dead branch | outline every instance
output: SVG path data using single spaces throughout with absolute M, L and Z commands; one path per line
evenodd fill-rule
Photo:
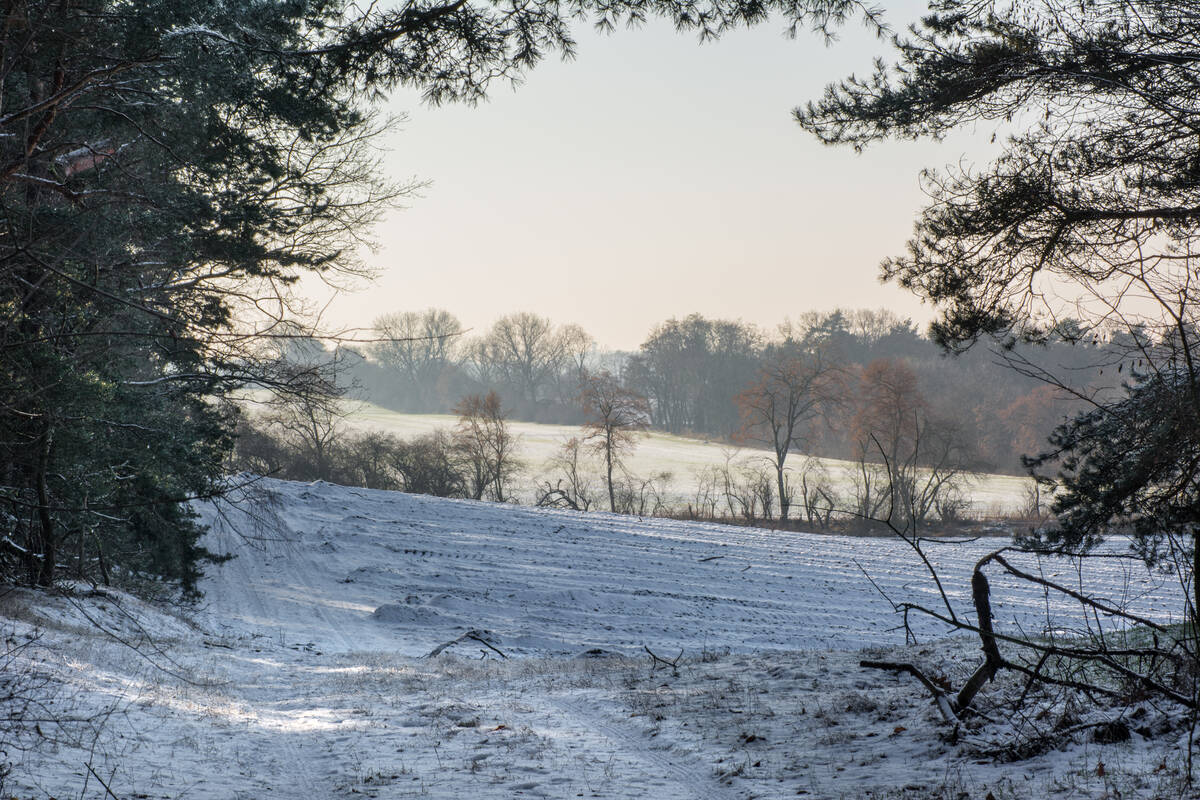
M 484 631 L 472 629 L 452 640 L 445 642 L 431 650 L 424 658 L 432 658 L 439 655 L 448 648 L 454 645 L 467 641 L 473 641 L 483 645 L 507 660 L 508 656 L 483 638 Z
M 969 707 L 974 698 L 985 683 L 991 681 L 1005 662 L 1001 657 L 992 623 L 992 614 L 990 602 L 990 588 L 982 567 L 993 557 L 989 555 L 976 564 L 972 577 L 972 598 L 976 611 L 981 641 L 985 659 L 958 693 L 954 702 L 955 709 L 960 713 Z
M 119 796 L 115 794 L 106 782 L 96 773 L 91 764 L 85 764 L 86 767 L 91 774 L 104 788 L 107 795 L 115 800 L 120 800 Z
M 931 694 L 946 723 L 957 726 L 959 720 L 952 707 L 945 690 L 930 679 L 916 665 L 906 662 L 887 662 L 867 660 L 860 660 L 860 666 L 864 668 L 877 669 L 895 672 L 906 672 L 914 676 Z
M 993 632 L 990 635 L 998 642 L 1004 642 L 1041 653 L 1077 661 L 1092 661 L 1103 665 L 1133 682 L 1189 708 L 1195 707 L 1195 700 L 1174 690 L 1151 678 L 1128 668 L 1114 661 L 1111 656 L 1118 654 L 1126 656 L 1150 656 L 1163 653 L 1149 648 L 1141 650 L 1132 649 L 1110 653 L 1087 649 L 1040 643 L 1034 640 Z M 1091 694 L 1118 698 L 1123 696 L 1122 692 L 1083 682 L 1058 678 L 1043 673 L 1036 676 L 1037 680 L 1043 683 L 1069 688 Z M 901 609 L 916 611 L 945 623 L 959 630 L 983 635 L 981 628 L 962 621 L 955 622 L 943 614 L 916 604 L 904 603 Z M 1035 676 L 1035 671 L 1027 666 L 1007 659 L 1001 659 L 1000 668 L 1012 670 L 1031 677 Z
M 935 585 L 946 609 L 951 618 L 957 623 L 957 616 L 941 581 L 940 576 L 928 558 L 921 546 L 921 540 L 916 531 L 916 522 L 915 517 L 911 520 L 912 533 L 908 533 L 909 524 L 904 531 L 897 527 L 893 521 L 896 500 L 894 491 L 890 491 L 889 496 L 889 509 L 887 519 L 882 521 L 888 528 L 911 547 L 923 563 Z M 871 437 L 880 453 L 886 471 L 889 476 L 894 475 L 893 466 L 883 446 L 877 437 L 873 433 Z
M 680 653 L 676 656 L 674 660 L 669 660 L 659 656 L 649 649 L 649 647 L 644 645 L 644 650 L 651 656 L 653 668 L 656 669 L 660 666 L 669 667 L 672 669 L 674 675 L 678 676 L 678 669 L 680 660 L 685 652 L 681 647 Z
M 1069 588 L 1044 578 L 1023 571 L 1011 565 L 1001 554 L 1014 548 L 1003 548 L 985 558 L 981 565 L 987 561 L 994 560 L 1012 575 L 1057 591 L 1074 599 L 1082 604 L 1107 615 L 1125 619 L 1159 632 L 1165 632 L 1168 628 L 1154 621 L 1102 602 Z
M 508 656 L 500 650 L 485 640 L 475 632 L 471 631 L 466 634 L 465 638 L 476 642 L 483 645 L 497 654 L 504 659 L 507 660 Z

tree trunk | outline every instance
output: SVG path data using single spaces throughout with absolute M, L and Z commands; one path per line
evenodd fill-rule
M 976 695 L 986 682 L 991 681 L 1004 663 L 999 652 L 992 623 L 992 614 L 990 606 L 990 588 L 986 577 L 983 572 L 983 567 L 993 556 L 988 556 L 976 565 L 972 578 L 972 593 L 985 660 L 977 669 L 959 692 L 955 700 L 954 709 L 956 713 L 960 713 L 970 705 Z
M 42 433 L 38 440 L 40 450 L 34 477 L 37 499 L 39 528 L 36 542 L 36 546 L 40 559 L 35 579 L 36 586 L 51 587 L 54 579 L 56 560 L 54 527 L 49 504 L 49 494 L 46 482 L 52 439 L 52 426 L 48 420 L 44 423 Z
M 786 522 L 788 518 L 790 505 L 790 499 L 786 492 L 786 483 L 784 467 L 784 463 L 782 459 L 776 462 L 777 476 L 777 487 L 780 506 L 780 510 L 779 521 Z
M 613 444 L 610 436 L 605 442 L 606 470 L 607 486 L 610 502 L 610 511 L 615 513 L 615 493 L 613 483 L 613 461 L 612 456 Z

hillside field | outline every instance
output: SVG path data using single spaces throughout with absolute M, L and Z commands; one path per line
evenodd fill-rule
M 732 453 L 735 458 L 770 459 L 768 451 L 751 448 L 736 448 L 722 443 L 652 431 L 647 433 L 626 461 L 628 469 L 637 476 L 646 477 L 665 472 L 671 474 L 670 495 L 676 503 L 685 503 L 694 496 L 697 473 L 707 467 L 723 465 Z M 553 425 L 512 421 L 509 428 L 519 437 L 519 453 L 526 465 L 526 475 L 518 483 L 523 503 L 530 500 L 534 483 L 550 471 L 547 463 L 569 438 L 582 435 L 579 426 Z M 434 428 L 452 429 L 458 420 L 451 415 L 397 413 L 371 403 L 355 401 L 346 422 L 358 430 L 381 430 L 404 438 L 431 432 Z M 1025 504 L 1025 490 L 1032 483 L 1027 477 L 995 474 L 976 474 L 968 483 L 966 492 L 970 502 L 970 512 L 977 516 L 994 516 L 1015 512 Z M 851 462 L 835 459 L 813 459 L 823 467 L 836 487 L 844 493 L 851 484 L 850 471 L 855 467 Z M 788 461 L 791 469 L 799 469 L 806 459 L 802 454 L 793 454 Z
M 934 599 L 922 566 L 903 543 L 458 501 L 328 485 L 263 480 L 240 507 L 202 505 L 212 548 L 236 557 L 209 569 L 198 607 L 159 605 L 108 589 L 49 597 L 14 589 L 0 598 L 0 624 L 8 641 L 26 645 L 6 658 L 5 675 L 27 678 L 65 725 L 45 728 L 58 744 L 37 749 L 11 731 L 2 758 L 13 767 L 0 789 L 17 798 L 657 798 L 663 800 L 779 798 L 1161 798 L 1176 795 L 1184 731 L 1152 702 L 1122 711 L 1140 720 L 1166 720 L 1170 733 L 1100 746 L 1083 733 L 1067 734 L 1049 751 L 1013 763 L 995 755 L 1020 721 L 993 719 L 951 740 L 928 698 L 911 678 L 860 668 L 862 657 L 921 661 L 960 679 L 978 660 L 978 643 L 918 627 L 919 644 L 907 645 L 889 601 Z M 1134 563 L 1072 574 L 1069 564 L 1026 565 L 1081 582 L 1152 618 L 1171 621 L 1183 606 L 1178 587 Z M 997 580 L 993 588 L 1001 630 L 1071 629 L 1086 624 L 1036 591 Z M 931 551 L 955 604 L 963 611 L 970 567 L 995 541 L 937 545 Z M 1085 722 L 1118 712 L 1096 709 L 1073 712 Z M 677 664 L 677 670 L 653 664 L 645 648 Z M 988 692 L 1019 691 L 1014 681 L 998 681 Z

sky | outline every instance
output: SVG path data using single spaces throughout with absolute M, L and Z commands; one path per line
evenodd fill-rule
M 692 313 L 751 322 L 769 330 L 790 315 L 839 307 L 888 307 L 923 324 L 933 313 L 913 296 L 878 280 L 880 260 L 901 252 L 923 201 L 918 172 L 979 156 L 992 131 L 966 131 L 943 142 L 887 142 L 862 152 L 820 145 L 794 122 L 791 112 L 839 78 L 869 72 L 874 56 L 889 56 L 888 44 L 857 22 L 839 31 L 839 41 L 827 46 L 819 35 L 784 36 L 782 23 L 770 23 L 704 44 L 659 22 L 603 36 L 582 28 L 574 61 L 548 60 L 534 69 L 521 87 L 497 86 L 483 105 L 430 108 L 414 93 L 399 92 L 388 101 L 388 112 L 408 117 L 389 131 L 383 163 L 390 179 L 430 182 L 404 209 L 389 214 L 373 235 L 379 248 L 364 258 L 379 274 L 372 285 L 328 301 L 323 322 L 336 327 L 361 327 L 383 313 L 438 307 L 451 311 L 476 334 L 502 315 L 522 310 L 581 325 L 605 348 L 635 349 L 657 323 Z M 916 0 L 888 1 L 888 20 L 901 29 L 924 9 Z

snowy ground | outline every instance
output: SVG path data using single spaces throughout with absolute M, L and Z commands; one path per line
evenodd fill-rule
M 1021 762 L 1001 763 L 993 755 L 997 732 L 982 727 L 951 746 L 926 698 L 910 679 L 859 668 L 863 653 L 932 663 L 951 673 L 969 669 L 977 655 L 969 641 L 935 641 L 896 652 L 903 639 L 886 598 L 933 601 L 917 560 L 894 540 L 818 536 L 436 499 L 326 485 L 264 481 L 274 500 L 253 510 L 270 525 L 254 525 L 244 513 L 204 511 L 214 524 L 210 547 L 237 555 L 209 572 L 202 607 L 178 612 L 119 594 L 47 598 L 12 590 L 0 598 L 0 629 L 11 647 L 41 635 L 5 665 L 6 675 L 26 674 L 47 692 L 59 686 L 54 713 L 89 722 L 46 730 L 59 745 L 25 752 L 10 734 L 1 756 L 14 770 L 0 785 L 5 797 L 174 798 L 478 797 L 723 798 L 805 797 L 979 798 L 1180 797 L 1173 784 L 1181 754 L 1178 732 L 1101 747 L 1081 736 L 1064 738 L 1059 749 Z M 1181 606 L 1178 592 L 1133 568 L 1078 577 L 1149 615 L 1166 620 Z M 1001 623 L 1031 630 L 1075 625 L 1040 595 L 996 582 Z M 998 543 L 990 540 L 932 550 L 954 597 L 962 600 L 970 564 Z M 672 660 L 683 650 L 679 670 L 653 669 L 643 646 Z
M 769 451 L 752 448 L 733 448 L 726 444 L 653 431 L 640 439 L 636 449 L 626 458 L 626 465 L 632 474 L 645 478 L 666 472 L 672 476 L 667 494 L 674 503 L 685 504 L 694 498 L 697 474 L 705 468 L 724 465 L 731 455 L 735 460 L 770 461 Z M 518 437 L 518 451 L 527 468 L 525 479 L 518 488 L 526 502 L 533 496 L 532 487 L 551 471 L 548 462 L 560 452 L 564 441 L 581 435 L 580 427 L 513 421 L 508 426 Z M 360 430 L 379 430 L 405 438 L 428 433 L 437 428 L 452 430 L 459 420 L 451 415 L 398 413 L 370 403 L 355 401 L 346 422 Z M 1025 492 L 1032 482 L 1024 476 L 981 474 L 973 477 L 967 488 L 971 512 L 981 517 L 1015 513 L 1026 504 Z M 824 471 L 836 491 L 849 493 L 855 464 L 844 460 L 813 458 L 811 466 Z M 789 462 L 793 470 L 802 469 L 809 460 L 801 454 L 793 454 Z

